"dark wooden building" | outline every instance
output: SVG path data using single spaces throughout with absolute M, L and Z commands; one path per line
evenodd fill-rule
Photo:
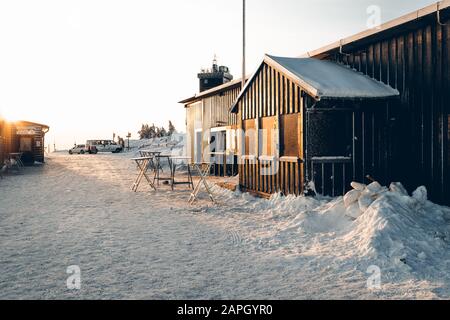
M 239 97 L 232 111 L 239 114 L 239 124 L 245 132 L 245 138 L 240 143 L 243 163 L 239 167 L 241 188 L 264 195 L 279 192 L 299 194 L 311 187 L 313 181 L 316 192 L 328 195 L 339 195 L 346 191 L 350 180 L 369 182 L 368 176 L 385 184 L 395 181 L 402 181 L 410 191 L 420 185 L 425 185 L 433 201 L 450 204 L 450 108 L 449 67 L 450 1 L 446 0 L 387 23 L 376 29 L 366 31 L 304 55 L 305 61 L 318 61 L 339 64 L 352 70 L 336 87 L 348 81 L 349 89 L 358 85 L 352 81 L 357 74 L 398 92 L 398 97 L 325 97 L 314 96 L 314 89 L 320 89 L 322 80 L 329 80 L 330 74 L 319 64 L 312 63 L 306 73 L 298 59 L 281 59 L 267 57 Z M 270 133 L 246 134 L 261 128 L 268 130 L 279 130 L 278 138 L 269 139 Z M 273 151 L 261 153 L 261 149 Z M 274 175 L 272 169 L 278 169 Z
M 36 161 L 44 163 L 45 159 L 45 143 L 44 141 L 45 135 L 49 130 L 49 126 L 37 123 L 25 121 L 9 122 L 4 121 L 0 123 L 0 156 L 2 159 L 2 164 L 10 153 L 22 153 L 22 161 L 27 165 L 32 165 Z
M 3 164 L 6 157 L 6 140 L 7 122 L 2 118 L 0 118 L 0 166 L 1 168 Z
M 361 151 L 355 148 L 353 137 L 359 134 L 362 129 L 356 126 L 359 109 L 378 119 L 385 119 L 387 106 L 390 100 L 397 98 L 399 94 L 397 90 L 342 65 L 332 62 L 309 58 L 286 58 L 266 56 L 255 75 L 250 79 L 236 101 L 232 111 L 240 114 L 239 126 L 242 130 L 239 146 L 241 157 L 239 168 L 241 189 L 261 195 L 266 196 L 276 192 L 301 195 L 309 188 L 323 194 L 336 195 L 344 193 L 355 178 L 357 165 L 353 160 L 360 157 Z M 367 130 L 375 131 L 378 135 L 378 129 L 375 124 Z M 382 167 L 382 158 L 375 161 L 377 167 Z M 372 150 L 374 158 L 380 151 Z
M 384 156 L 384 174 L 374 177 L 386 183 L 393 181 L 402 181 L 410 191 L 420 185 L 426 185 L 430 198 L 437 202 L 450 204 L 450 67 L 450 1 L 445 0 L 385 24 L 378 30 L 369 30 L 304 55 L 310 57 L 339 62 L 397 89 L 400 93 L 400 99 L 395 103 L 389 104 L 387 111 L 388 122 L 382 130 L 392 138 Z M 366 155 L 366 149 L 362 158 L 355 160 L 359 164 L 357 179 L 364 182 L 364 175 L 373 173 L 372 159 Z M 374 120 L 365 115 L 356 125 L 365 129 Z M 354 147 L 363 148 L 362 141 L 368 140 L 367 131 L 363 129 L 363 135 L 358 137 Z

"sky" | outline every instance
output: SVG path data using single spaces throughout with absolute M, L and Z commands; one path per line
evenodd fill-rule
M 60 149 L 91 139 L 112 139 L 113 133 L 124 137 L 129 131 L 135 139 L 142 123 L 167 126 L 170 119 L 179 131 L 185 131 L 185 109 L 177 102 L 198 92 L 197 72 L 210 66 L 216 54 L 220 65 L 227 65 L 236 79 L 241 77 L 242 28 L 242 0 L 167 0 L 163 1 L 121 0 L 0 0 L 0 116 L 10 120 L 25 120 L 48 124 L 51 128 L 45 142 Z M 247 73 L 253 72 L 266 53 L 281 56 L 297 56 L 366 29 L 374 12 L 366 12 L 373 5 L 378 6 L 382 23 L 436 2 L 426 0 L 247 0 Z

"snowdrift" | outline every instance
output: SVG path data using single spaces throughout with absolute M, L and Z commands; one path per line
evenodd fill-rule
M 449 277 L 450 265 L 450 208 L 437 205 L 427 201 L 427 190 L 423 187 L 418 188 L 411 196 L 400 183 L 393 183 L 388 189 L 375 182 L 367 186 L 352 182 L 353 190 L 343 197 L 335 198 L 315 197 L 317 198 L 274 195 L 270 200 L 257 199 L 245 194 L 227 191 L 216 188 L 215 192 L 220 193 L 223 203 L 231 203 L 241 208 L 250 208 L 254 214 L 249 217 L 248 210 L 240 213 L 238 209 L 230 217 L 229 227 L 237 223 L 236 219 L 246 227 L 247 241 L 255 244 L 263 250 L 278 252 L 287 255 L 328 256 L 336 263 L 353 264 L 365 272 L 367 267 L 373 265 L 380 267 L 386 277 L 390 278 L 413 274 L 422 278 L 435 278 Z
M 419 273 L 423 275 L 433 275 L 450 272 L 450 208 L 439 206 L 427 201 L 427 192 L 425 187 L 420 187 L 410 197 L 401 184 L 397 183 L 391 185 L 388 189 L 375 182 L 368 186 L 356 185 L 361 190 L 355 189 L 347 194 L 344 198 L 344 204 L 347 214 L 354 217 L 357 215 L 354 225 L 350 232 L 343 236 L 343 241 L 352 241 L 356 244 L 357 252 L 360 256 L 375 259 L 380 267 L 402 269 Z M 355 191 L 360 197 L 352 204 L 350 198 L 356 198 Z

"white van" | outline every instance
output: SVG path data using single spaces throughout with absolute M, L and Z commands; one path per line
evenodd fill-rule
M 122 146 L 111 140 L 88 140 L 86 144 L 86 147 L 89 152 L 89 153 L 106 152 L 118 153 L 122 151 Z

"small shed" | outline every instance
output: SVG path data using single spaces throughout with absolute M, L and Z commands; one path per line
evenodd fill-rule
M 43 124 L 26 121 L 19 121 L 8 124 L 4 139 L 5 148 L 8 153 L 18 152 L 22 153 L 22 162 L 26 165 L 32 165 L 35 161 L 44 163 L 45 159 L 45 135 L 49 130 L 49 126 Z
M 2 118 L 0 118 L 0 167 L 2 166 L 6 157 L 6 140 L 7 122 Z
M 389 116 L 386 112 L 388 104 L 400 95 L 398 91 L 355 70 L 334 62 L 308 58 L 286 58 L 266 55 L 256 72 L 243 89 L 232 107 L 231 112 L 238 114 L 238 125 L 241 130 L 239 142 L 240 159 L 239 168 L 241 189 L 264 196 L 279 192 L 298 195 L 313 191 L 326 195 L 336 196 L 348 191 L 349 183 L 361 175 L 359 165 L 361 157 L 371 157 L 373 161 L 370 170 L 364 169 L 364 173 L 378 175 L 386 164 L 389 145 Z M 371 117 L 371 125 L 363 128 L 358 125 L 357 117 Z M 357 141 L 360 136 L 368 137 L 361 144 Z M 362 135 L 362 131 L 368 134 Z

